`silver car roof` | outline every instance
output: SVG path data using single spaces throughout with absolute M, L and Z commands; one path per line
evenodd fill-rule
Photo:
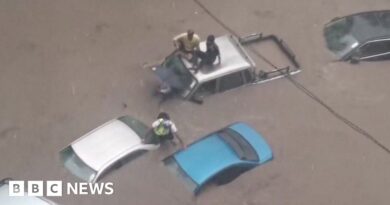
M 241 45 L 235 37 L 231 35 L 226 35 L 215 38 L 215 41 L 219 48 L 221 59 L 221 65 L 216 65 L 209 71 L 203 71 L 206 69 L 203 69 L 195 74 L 195 77 L 200 83 L 212 80 L 231 73 L 247 69 L 251 67 L 255 67 L 255 63 L 253 61 L 245 51 Z M 206 49 L 206 45 L 204 41 L 200 45 L 200 49 L 205 52 Z M 190 63 L 184 59 L 182 59 L 187 68 L 192 67 Z
M 124 154 L 129 152 L 134 149 L 141 144 L 141 140 L 139 136 L 128 126 L 124 123 L 119 120 L 114 119 L 97 128 L 79 139 L 71 144 L 74 151 L 81 160 L 89 166 L 96 171 L 103 169 L 106 165 L 111 163 Z
M 350 27 L 348 32 L 357 39 L 360 43 L 364 43 L 365 41 L 379 39 L 390 38 L 390 25 L 389 20 L 390 10 L 383 10 L 381 11 L 373 11 L 358 13 L 343 17 L 333 21 L 328 25 L 330 25 L 334 22 L 341 20 L 347 21 Z

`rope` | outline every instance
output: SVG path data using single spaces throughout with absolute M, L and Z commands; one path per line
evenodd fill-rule
M 372 135 L 336 111 L 322 100 L 318 96 L 296 80 L 292 78 L 288 75 L 285 77 L 298 89 L 327 110 L 335 117 L 352 129 L 364 136 L 378 146 L 388 154 L 390 154 L 390 149 L 380 142 Z M 193 0 L 195 4 L 196 4 L 203 9 L 205 13 L 206 13 L 213 19 L 221 26 L 229 32 L 239 38 L 239 35 L 211 12 L 207 7 L 198 0 Z M 251 47 L 251 50 L 255 55 L 263 60 L 270 65 L 275 69 L 279 68 L 271 62 L 256 50 Z

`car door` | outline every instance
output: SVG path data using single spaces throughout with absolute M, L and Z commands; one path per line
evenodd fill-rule
M 380 40 L 377 40 L 369 42 L 360 47 L 357 51 L 356 56 L 361 60 L 379 60 L 390 59 L 390 39 L 384 39 Z
M 96 176 L 96 180 L 94 181 L 98 181 L 105 177 L 112 172 L 119 169 L 120 168 L 124 165 L 137 158 L 144 154 L 148 150 L 137 150 L 137 151 L 130 153 L 122 158 L 118 160 L 103 170 Z
M 218 81 L 218 92 L 222 92 L 236 88 L 242 86 L 245 82 L 241 71 L 233 73 L 232 73 L 219 78 Z
M 228 168 L 222 171 L 212 178 L 211 181 L 218 185 L 223 185 L 229 183 L 245 172 L 255 167 L 254 165 L 246 164 L 245 165 L 241 164 L 240 165 L 236 165 Z

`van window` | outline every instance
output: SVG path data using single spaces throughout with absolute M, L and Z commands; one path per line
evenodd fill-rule
M 221 92 L 238 87 L 242 85 L 243 85 L 244 82 L 242 77 L 241 72 L 236 72 L 222 77 L 221 79 L 220 77 L 220 86 L 219 91 Z
M 244 78 L 245 76 L 246 83 L 249 83 L 253 81 L 253 76 L 250 70 L 248 69 L 246 70 L 243 71 Z
M 206 82 L 200 85 L 196 92 L 196 95 L 203 96 L 205 96 L 213 94 L 216 92 L 216 80 L 211 80 L 213 81 Z
M 369 43 L 361 47 L 359 50 L 360 57 L 365 57 L 382 54 L 389 52 L 390 52 L 390 40 L 385 40 L 383 41 L 378 41 Z

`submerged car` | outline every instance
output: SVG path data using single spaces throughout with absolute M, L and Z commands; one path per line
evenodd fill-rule
M 261 134 L 260 134 L 248 125 L 244 123 L 236 123 L 213 133 L 201 139 L 190 145 L 187 149 L 181 150 L 168 157 L 164 161 L 165 165 L 185 182 L 188 188 L 196 194 L 198 194 L 201 188 L 208 183 L 214 182 L 219 185 L 226 184 L 233 180 L 241 174 L 255 167 L 270 161 L 273 157 L 272 150 Z
M 273 35 L 264 36 L 261 34 L 253 34 L 246 37 L 238 38 L 232 35 L 226 35 L 215 38 L 215 41 L 219 48 L 221 57 L 221 63 L 210 68 L 203 69 L 195 73 L 192 69 L 194 65 L 186 58 L 176 54 L 175 52 L 168 56 L 163 63 L 152 68 L 155 74 L 159 77 L 161 84 L 159 91 L 163 94 L 174 91 L 179 96 L 185 99 L 197 102 L 201 102 L 204 97 L 213 94 L 226 91 L 246 85 L 252 84 L 256 84 L 280 78 L 287 75 L 293 75 L 300 72 L 299 64 L 296 62 L 295 56 L 285 43 L 280 39 Z M 289 66 L 276 69 L 263 68 L 258 70 L 255 63 L 244 48 L 247 44 L 264 42 L 272 41 L 285 57 L 290 61 L 293 66 Z M 201 51 L 206 49 L 205 41 L 200 44 Z
M 28 194 L 24 192 L 24 196 L 9 196 L 9 189 L 10 187 L 8 183 L 8 182 L 13 179 L 7 178 L 0 181 L 0 204 L 3 205 L 55 205 L 57 204 L 43 197 L 32 196 L 28 196 Z
M 93 130 L 72 143 L 60 152 L 61 159 L 68 170 L 77 177 L 85 181 L 94 183 L 112 170 L 120 167 L 120 166 L 134 157 L 148 150 L 154 150 L 158 148 L 159 144 L 143 144 L 142 140 L 146 135 L 149 129 L 144 123 L 130 116 L 123 116 L 116 119 L 112 120 Z
M 324 33 L 325 38 L 328 49 L 334 53 L 339 60 L 355 62 L 362 60 L 378 60 L 389 59 L 390 55 L 390 10 L 385 11 L 375 11 L 359 13 L 340 18 L 336 18 L 330 22 L 325 26 Z

